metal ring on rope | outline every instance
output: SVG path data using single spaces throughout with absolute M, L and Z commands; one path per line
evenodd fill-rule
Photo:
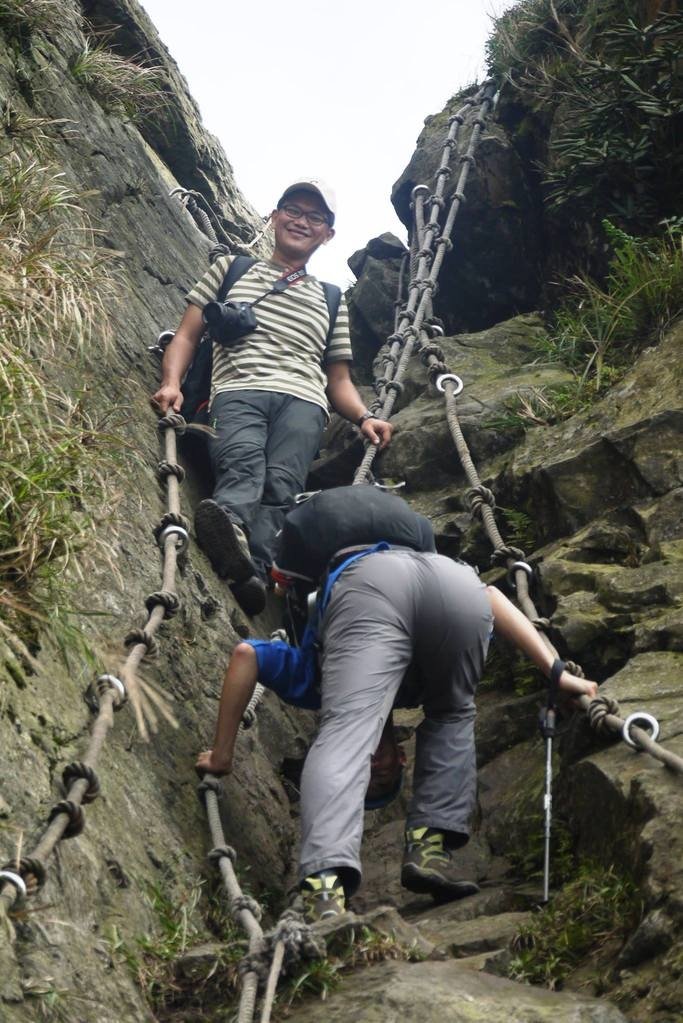
M 20 875 L 13 871 L 8 869 L 2 869 L 0 872 L 0 885 L 4 882 L 14 886 L 20 898 L 26 899 L 27 895 L 27 887 L 25 881 Z
M 414 201 L 420 194 L 424 195 L 429 193 L 430 189 L 426 184 L 418 184 L 412 189 L 411 194 L 411 199 Z
M 184 527 L 177 525 L 168 525 L 160 533 L 157 541 L 160 548 L 164 549 L 164 544 L 167 537 L 171 535 L 175 535 L 181 540 L 180 551 L 181 553 L 185 551 L 189 544 L 189 533 Z
M 514 588 L 516 585 L 514 576 L 515 570 L 521 570 L 526 573 L 529 579 L 533 579 L 533 569 L 526 561 L 516 560 L 510 567 L 507 574 L 507 580 L 509 585 Z
M 99 676 L 96 681 L 96 684 L 99 695 L 102 696 L 107 689 L 112 689 L 116 690 L 117 696 L 114 700 L 114 710 L 120 707 L 127 701 L 127 693 L 124 683 L 114 675 L 105 673 Z
M 631 748 L 641 751 L 642 747 L 631 737 L 630 730 L 633 725 L 641 727 L 648 732 L 653 742 L 659 737 L 660 727 L 658 720 L 648 712 L 640 711 L 636 711 L 628 716 L 625 720 L 622 729 L 622 738 Z
M 438 376 L 435 383 L 436 389 L 441 393 L 445 393 L 445 389 L 444 385 L 446 381 L 450 381 L 456 386 L 453 392 L 453 396 L 456 396 L 461 393 L 464 388 L 464 383 L 460 377 L 451 373 L 445 373 Z

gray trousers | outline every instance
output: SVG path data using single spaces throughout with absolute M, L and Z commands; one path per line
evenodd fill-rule
M 215 483 L 213 498 L 247 534 L 253 560 L 264 575 L 272 562 L 276 535 L 295 495 L 303 490 L 309 468 L 317 452 L 326 421 L 325 411 L 315 404 L 283 393 L 247 389 L 218 393 L 212 403 L 210 420 L 218 435 L 208 443 Z
M 323 619 L 322 702 L 319 732 L 307 756 L 302 776 L 301 798 L 302 840 L 300 856 L 300 879 L 325 868 L 340 868 L 348 895 L 359 886 L 364 797 L 370 776 L 370 759 L 411 661 L 417 669 L 425 717 L 417 731 L 414 791 L 407 818 L 408 827 L 425 825 L 441 829 L 462 844 L 469 834 L 469 819 L 476 800 L 476 767 L 474 742 L 475 690 L 482 673 L 492 626 L 492 614 L 485 588 L 472 569 L 440 555 L 391 550 L 366 556 L 346 570 L 335 585 Z

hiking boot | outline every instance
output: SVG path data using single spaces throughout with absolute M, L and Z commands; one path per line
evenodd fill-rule
M 195 531 L 198 543 L 209 558 L 216 574 L 220 577 L 235 582 L 242 582 L 257 574 L 255 566 L 251 560 L 247 538 L 240 526 L 232 522 L 226 510 L 210 498 L 199 502 L 195 512 Z
M 230 588 L 236 600 L 244 612 L 250 617 L 262 612 L 266 605 L 266 586 L 263 580 L 257 575 L 252 575 L 241 582 L 231 583 Z
M 458 878 L 450 851 L 444 845 L 444 832 L 428 827 L 418 827 L 406 830 L 405 837 L 406 842 L 401 873 L 401 884 L 410 891 L 421 894 L 425 893 L 430 894 L 439 901 L 447 901 L 461 898 L 478 892 L 479 888 L 475 883 Z
M 304 918 L 309 924 L 332 917 L 340 915 L 346 911 L 344 888 L 336 871 L 332 870 L 324 870 L 304 878 L 301 887 L 301 896 L 303 903 Z

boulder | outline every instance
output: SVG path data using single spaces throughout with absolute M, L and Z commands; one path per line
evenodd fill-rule
M 410 1018 L 419 1018 L 424 1023 L 522 1023 L 627 1023 L 619 1010 L 604 1001 L 522 985 L 484 973 L 472 971 L 456 961 L 415 963 L 384 962 L 343 978 L 339 988 L 327 996 L 324 1005 L 325 1023 L 345 1023 L 352 1020 L 362 1023 L 401 1023 Z M 321 1018 L 321 1003 L 316 1000 L 291 1008 L 290 1023 L 317 1023 Z

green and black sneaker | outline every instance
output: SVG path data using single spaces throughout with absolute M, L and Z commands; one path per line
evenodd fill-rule
M 474 882 L 463 880 L 457 876 L 451 853 L 444 845 L 444 833 L 436 829 L 428 827 L 418 827 L 406 830 L 405 837 L 406 842 L 401 873 L 401 885 L 410 891 L 422 894 L 430 894 L 439 901 L 455 900 L 478 892 L 480 887 Z
M 331 869 L 321 871 L 305 878 L 301 885 L 301 894 L 304 906 L 304 918 L 309 924 L 332 917 L 340 915 L 346 911 L 344 888 L 337 872 Z

